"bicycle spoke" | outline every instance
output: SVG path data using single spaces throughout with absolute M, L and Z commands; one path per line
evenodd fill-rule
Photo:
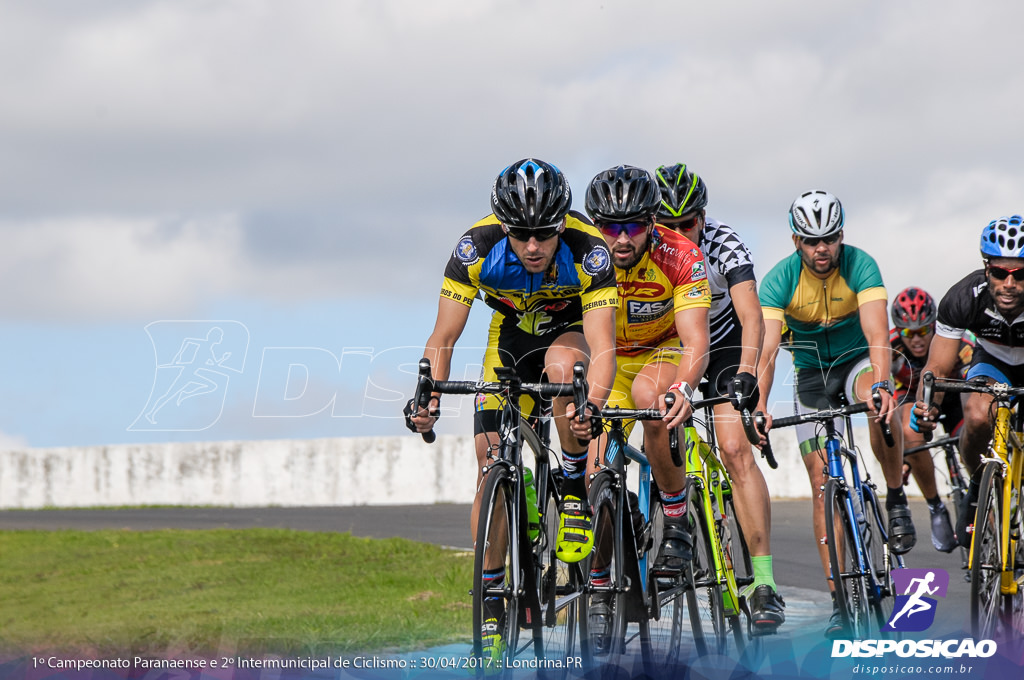
M 1002 568 L 1002 491 L 1003 477 L 1000 464 L 994 462 L 986 464 L 978 496 L 978 506 L 972 543 L 971 574 L 971 623 L 973 635 L 978 639 L 995 637 L 1000 630 L 1000 620 L 1002 605 L 1002 596 L 1000 592 L 1000 580 Z
M 846 490 L 840 487 L 839 480 L 832 478 L 825 484 L 825 520 L 831 575 L 837 603 L 846 629 L 845 633 L 863 638 L 867 638 L 868 618 L 868 607 L 866 581 L 857 564 L 857 549 L 853 534 L 855 519 L 849 516 L 846 505 Z
M 693 558 L 691 570 L 693 585 L 690 612 L 691 623 L 694 633 L 695 643 L 699 635 L 703 638 L 708 650 L 714 653 L 724 653 L 727 639 L 727 632 L 724 615 L 721 589 L 715 567 L 712 539 L 703 514 L 704 508 L 703 497 L 694 480 L 689 483 L 687 514 L 693 537 Z

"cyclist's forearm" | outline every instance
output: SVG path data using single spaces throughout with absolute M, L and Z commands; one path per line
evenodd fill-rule
M 764 319 L 764 337 L 762 350 L 758 362 L 757 373 L 760 395 L 759 409 L 767 412 L 768 399 L 773 385 L 776 360 L 780 347 L 782 335 L 782 322 L 775 319 Z
M 737 372 L 748 372 L 756 375 L 762 347 L 765 335 L 765 328 L 763 315 L 756 291 L 756 285 L 752 280 L 733 286 L 730 290 L 736 312 L 742 328 L 741 340 L 742 344 L 740 363 Z
M 958 360 L 959 354 L 960 340 L 937 336 L 932 339 L 929 349 L 928 360 L 921 374 L 931 371 L 936 378 L 946 378 L 952 376 Z M 937 404 L 941 404 L 944 397 L 944 392 L 933 392 L 932 401 Z M 923 381 L 919 385 L 917 398 L 922 399 Z

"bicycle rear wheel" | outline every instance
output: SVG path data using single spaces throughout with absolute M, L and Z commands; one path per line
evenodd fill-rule
M 594 550 L 583 563 L 587 579 L 596 567 L 608 571 L 609 586 L 594 586 L 591 581 L 585 592 L 579 614 L 581 646 L 585 663 L 589 668 L 599 664 L 612 664 L 625 650 L 625 633 L 627 621 L 625 585 L 623 581 L 625 552 L 619 505 L 620 496 L 611 472 L 603 471 L 596 475 L 591 485 L 589 497 L 593 512 Z
M 1002 533 L 1003 479 L 1002 467 L 999 462 L 989 462 L 985 466 L 979 490 L 978 503 L 971 550 L 971 629 L 975 639 L 993 638 L 1002 631 L 1003 597 L 1000 592 L 1000 584 L 1003 561 Z
M 654 500 L 651 505 L 650 522 L 654 540 L 648 555 L 648 592 L 651 609 L 645 639 L 643 629 L 641 635 L 646 671 L 653 677 L 673 677 L 680 666 L 682 640 L 687 596 L 692 596 L 692 582 L 682 574 L 674 578 L 656 577 L 651 570 L 663 537 L 664 515 L 660 502 Z M 704 645 L 703 636 L 699 642 Z
M 857 550 L 854 534 L 857 520 L 849 515 L 847 507 L 847 489 L 840 487 L 839 479 L 831 478 L 826 483 L 824 491 L 826 535 L 832 579 L 835 595 L 846 633 L 863 639 L 869 637 L 868 600 L 866 580 L 858 565 Z
M 693 585 L 689 599 L 689 612 L 696 645 L 700 648 L 698 636 L 703 639 L 707 651 L 718 654 L 725 653 L 728 631 L 725 621 L 721 587 L 716 570 L 712 534 L 715 530 L 713 526 L 709 527 L 705 520 L 703 495 L 695 479 L 689 479 L 687 496 L 687 520 L 691 527 L 693 539 L 693 559 L 691 566 Z
M 473 655 L 478 661 L 476 668 L 478 676 L 489 675 L 502 671 L 510 672 L 510 661 L 515 655 L 519 638 L 519 614 L 521 602 L 518 593 L 519 575 L 512 570 L 517 562 L 513 556 L 518 547 L 514 498 L 516 486 L 507 468 L 499 465 L 490 468 L 486 475 L 480 504 L 474 564 L 473 597 Z M 504 569 L 503 585 L 497 586 L 484 575 Z M 492 635 L 500 635 L 500 644 L 487 646 L 495 652 L 485 654 L 484 645 Z M 497 622 L 484 633 L 484 622 L 495 618 Z
M 542 518 L 540 534 L 537 538 L 534 549 L 540 587 L 539 597 L 542 617 L 543 655 L 544 659 L 564 661 L 576 655 L 578 648 L 578 616 L 584 581 L 579 564 L 567 564 L 557 559 L 555 555 L 559 518 L 559 499 L 556 491 L 549 483 L 546 500 L 541 501 Z M 556 678 L 566 677 L 567 667 L 553 669 L 543 668 L 540 673 L 545 677 Z

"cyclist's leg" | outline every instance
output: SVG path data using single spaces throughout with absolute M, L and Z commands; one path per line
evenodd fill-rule
M 571 431 L 566 413 L 572 402 L 572 398 L 564 397 L 553 400 L 554 419 L 562 451 L 564 477 L 563 481 L 560 525 L 557 542 L 557 557 L 565 562 L 577 562 L 589 555 L 593 547 L 594 537 L 591 524 L 592 514 L 588 499 L 587 484 L 587 468 L 588 446 L 581 443 Z M 575 362 L 581 361 L 588 366 L 590 360 L 587 346 L 582 331 L 582 324 L 570 327 L 563 332 L 551 331 L 552 340 L 544 352 L 544 373 L 548 381 L 554 383 L 567 383 L 572 381 Z
M 751 557 L 754 578 L 749 599 L 752 619 L 757 629 L 773 629 L 785 621 L 784 602 L 778 595 L 774 578 L 770 544 L 771 509 L 768 489 L 763 473 L 755 462 L 752 447 L 747 439 L 738 413 L 730 403 L 714 406 L 715 434 L 722 459 L 731 479 L 733 504 Z M 727 385 L 736 374 L 741 357 L 740 337 L 738 332 L 734 337 L 725 339 L 727 346 L 714 348 L 710 354 L 705 397 L 713 397 L 727 394 Z
M 644 445 L 659 491 L 665 521 L 662 542 L 654 567 L 655 571 L 663 573 L 679 573 L 691 559 L 693 540 L 690 532 L 684 521 L 686 510 L 686 476 L 684 467 L 677 467 L 672 460 L 669 445 L 669 432 L 663 421 L 643 421 L 644 435 Z M 645 355 L 645 364 L 632 384 L 632 398 L 638 409 L 658 408 L 660 397 L 665 394 L 674 381 L 681 356 L 677 339 L 673 338 Z
M 896 409 L 890 421 L 890 427 L 894 443 L 890 447 L 885 441 L 881 426 L 872 416 L 868 415 L 868 429 L 871 448 L 881 467 L 887 491 L 885 503 L 889 526 L 889 541 L 891 550 L 899 555 L 908 552 L 916 545 L 916 533 L 906 495 L 903 489 L 903 426 L 900 411 Z M 875 379 L 869 355 L 865 355 L 848 363 L 845 369 L 847 376 L 846 381 L 847 397 L 853 402 L 869 402 L 871 398 L 871 387 Z
M 823 487 L 825 480 L 825 439 L 819 435 L 815 424 L 803 424 L 796 427 L 796 435 L 800 453 L 811 485 L 813 530 L 815 543 L 828 587 L 833 599 L 833 610 L 826 628 L 826 635 L 833 635 L 844 628 L 841 612 L 835 598 L 834 586 L 831 580 L 831 569 L 827 541 Z M 842 390 L 842 383 L 837 373 L 826 374 L 823 368 L 799 368 L 794 371 L 794 404 L 796 413 L 810 412 L 822 408 L 839 406 L 838 395 Z M 840 436 L 845 428 L 839 419 L 835 424 Z
M 932 545 L 935 549 L 942 552 L 950 552 L 957 546 L 949 514 L 939 494 L 936 479 L 935 466 L 930 450 L 924 450 L 904 457 L 906 464 L 910 466 L 910 470 L 929 507 Z M 910 426 L 910 414 L 913 404 L 910 399 L 900 405 L 903 428 L 905 450 L 925 444 L 923 434 L 914 431 Z M 953 399 L 956 395 L 950 395 Z

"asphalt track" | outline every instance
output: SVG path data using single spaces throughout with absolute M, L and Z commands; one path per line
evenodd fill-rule
M 267 507 L 251 508 L 185 507 L 118 509 L 17 510 L 0 511 L 0 530 L 83 530 L 116 529 L 143 531 L 172 528 L 196 530 L 223 528 L 285 528 L 304 531 L 349 532 L 357 536 L 377 538 L 398 537 L 458 548 L 471 547 L 468 526 L 470 506 L 457 503 L 425 506 Z M 822 627 L 831 610 L 825 579 L 812 541 L 810 501 L 774 501 L 771 536 L 775 578 L 786 601 L 790 622 Z M 941 600 L 936 622 L 928 634 L 942 635 L 969 629 L 969 584 L 963 580 L 959 551 L 947 555 L 935 551 L 930 544 L 927 506 L 922 502 L 912 502 L 913 515 L 919 534 L 918 546 L 908 555 L 907 564 L 911 567 L 943 568 L 951 575 L 947 597 Z

